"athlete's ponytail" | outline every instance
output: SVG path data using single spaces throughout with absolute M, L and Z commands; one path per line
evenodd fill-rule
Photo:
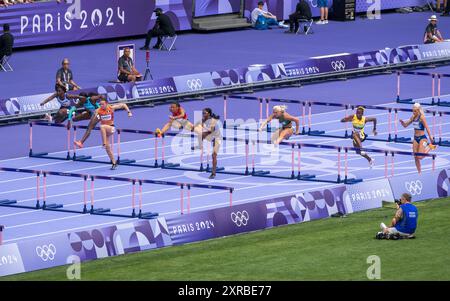
M 211 117 L 211 118 L 215 119 L 220 120 L 220 116 L 213 113 L 211 108 L 205 108 L 204 111 L 208 112 L 208 113 Z

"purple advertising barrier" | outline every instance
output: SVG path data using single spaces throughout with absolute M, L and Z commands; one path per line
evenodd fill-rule
M 82 261 L 131 253 L 151 249 L 172 245 L 172 244 L 165 218 L 159 218 L 151 221 L 145 220 L 140 220 L 128 223 L 124 223 L 98 229 L 94 229 L 83 231 L 68 233 L 67 237 L 70 248 L 73 255 L 77 255 Z
M 13 244 L 0 245 L 0 277 L 2 276 L 14 274 L 21 273 L 26 271 L 24 266 L 20 252 L 17 243 L 11 243 Z
M 450 170 L 446 169 L 443 170 L 438 173 L 437 185 L 437 189 L 438 197 L 446 197 L 450 196 Z
M 194 13 L 195 17 L 200 17 L 204 16 L 217 15 L 221 14 L 236 13 L 240 12 L 240 8 L 241 0 L 196 0 L 195 3 Z
M 398 200 L 403 193 L 407 193 L 411 194 L 413 201 L 421 201 L 439 197 L 440 196 L 438 192 L 440 190 L 442 195 L 442 189 L 447 186 L 446 183 L 448 183 L 448 179 L 444 179 L 446 174 L 444 170 L 444 175 L 440 175 L 442 171 L 436 171 L 434 172 L 430 171 L 428 172 L 424 172 L 420 175 L 416 173 L 394 177 L 389 179 L 390 184 L 395 198 Z M 441 176 L 441 180 L 437 179 Z
M 126 100 L 183 93 L 204 92 L 213 89 L 235 87 L 246 84 L 262 83 L 287 78 L 298 78 L 325 73 L 336 72 L 392 65 L 403 63 L 422 61 L 450 57 L 450 42 L 427 45 L 414 45 L 391 48 L 355 54 L 331 55 L 310 58 L 299 62 L 256 65 L 225 70 L 199 73 L 136 83 L 118 84 L 105 83 L 95 88 L 81 90 L 89 92 L 107 93 L 110 101 Z M 41 94 L 0 100 L 0 115 L 8 116 L 45 111 L 57 108 L 56 101 L 51 102 L 45 107 L 40 107 L 39 103 L 49 94 Z
M 351 213 L 361 211 L 382 207 L 382 202 L 385 201 L 390 202 L 394 202 L 394 197 L 389 181 L 386 179 L 379 179 L 381 180 L 376 180 L 357 183 L 351 185 L 347 185 L 346 196 L 346 201 L 345 199 L 347 213 Z
M 182 244 L 190 242 L 203 240 L 217 237 L 216 230 L 216 220 L 212 209 L 207 211 L 199 212 L 167 218 L 166 220 L 171 239 L 174 245 Z
M 62 43 L 138 35 L 146 33 L 149 28 L 153 27 L 156 18 L 152 11 L 157 7 L 161 7 L 168 14 L 177 30 L 187 30 L 191 29 L 192 0 L 172 0 L 168 1 L 158 0 L 154 1 L 142 0 L 70 0 L 58 4 L 54 1 L 26 4 L 21 4 L 6 8 L 0 8 L 0 24 L 9 23 L 11 27 L 11 31 L 15 38 L 15 48 Z

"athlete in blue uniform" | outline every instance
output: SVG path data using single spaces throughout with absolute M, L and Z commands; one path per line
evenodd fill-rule
M 39 104 L 42 106 L 54 99 L 56 99 L 60 105 L 60 107 L 54 118 L 49 114 L 46 114 L 45 119 L 50 122 L 54 119 L 55 123 L 61 123 L 65 121 L 68 117 L 68 113 L 70 109 L 70 107 L 77 103 L 81 99 L 85 99 L 85 97 L 79 95 L 75 95 L 67 94 L 67 91 L 65 87 L 58 84 L 55 85 L 55 92 Z
M 97 93 L 88 93 L 83 92 L 79 95 L 85 97 L 79 101 L 76 105 L 71 107 L 68 114 L 68 128 L 70 128 L 72 122 L 75 122 L 83 120 L 90 120 L 94 114 L 96 109 L 100 107 L 98 101 L 103 97 Z M 77 110 L 81 108 L 85 109 L 77 114 Z
M 406 128 L 413 123 L 414 131 L 413 152 L 418 153 L 427 153 L 431 150 L 437 149 L 435 145 L 433 145 L 434 137 L 433 137 L 426 121 L 424 112 L 419 103 L 415 103 L 413 106 L 413 113 L 410 119 L 407 121 L 400 120 L 401 125 Z M 421 160 L 425 157 L 421 156 L 415 156 L 415 162 L 417 170 L 420 175 L 421 172 Z M 430 137 L 430 141 L 429 143 L 425 134 L 425 129 Z

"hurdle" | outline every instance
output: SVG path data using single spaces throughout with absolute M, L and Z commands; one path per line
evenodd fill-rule
M 4 225 L 0 225 L 0 247 L 3 243 L 3 237 Z
M 36 200 L 35 205 L 25 205 L 19 204 L 17 200 L 7 199 L 0 200 L 0 207 L 6 207 L 37 210 L 57 211 L 59 212 L 111 216 L 115 217 L 132 218 L 151 219 L 156 217 L 160 214 L 156 212 L 143 212 L 143 184 L 150 184 L 180 187 L 181 192 L 180 201 L 180 214 L 184 214 L 187 207 L 187 213 L 190 213 L 191 203 L 191 189 L 198 188 L 202 189 L 223 190 L 229 192 L 229 205 L 233 206 L 233 196 L 234 188 L 226 186 L 166 181 L 161 180 L 139 179 L 98 175 L 92 175 L 64 172 L 48 171 L 25 169 L 0 167 L 0 171 L 8 172 L 34 174 L 36 177 Z M 124 214 L 112 213 L 110 208 L 99 208 L 95 206 L 95 184 L 97 180 L 116 181 L 130 183 L 131 195 L 131 214 Z M 82 183 L 83 205 L 80 210 L 73 210 L 64 208 L 63 204 L 49 203 L 47 201 L 48 191 L 47 176 L 56 176 L 63 177 L 80 178 Z M 187 205 L 184 205 L 184 195 L 187 194 Z
M 397 79 L 397 90 L 396 101 L 397 103 L 412 104 L 418 102 L 423 105 L 433 105 L 450 107 L 450 101 L 441 101 L 442 94 L 441 93 L 441 80 L 446 77 L 450 77 L 450 74 L 439 73 L 435 72 L 406 71 L 396 71 Z M 400 95 L 401 89 L 401 74 L 431 77 L 431 103 L 416 101 L 412 98 L 408 98 L 402 99 Z
M 322 130 L 314 129 L 312 125 L 312 116 L 313 106 L 321 106 L 343 108 L 345 118 L 349 115 L 349 110 L 352 111 L 359 105 L 351 104 L 346 104 L 329 102 L 309 101 L 290 99 L 269 98 L 265 99 L 257 96 L 228 96 L 228 99 L 233 99 L 256 100 L 266 103 L 266 111 L 269 111 L 270 102 L 273 102 L 299 105 L 298 110 L 298 116 L 300 116 L 301 130 L 301 135 L 318 136 L 332 138 L 350 138 L 351 136 L 348 123 L 344 123 L 345 132 L 341 135 L 337 134 L 329 134 Z M 413 112 L 412 108 L 397 108 L 375 105 L 363 105 L 364 109 L 369 109 L 387 111 L 387 120 L 388 129 L 387 138 L 381 138 L 369 137 L 365 140 L 386 142 L 405 143 L 410 144 L 413 140 L 409 137 L 402 137 L 399 135 L 398 124 L 399 119 L 398 116 L 399 112 Z M 442 120 L 443 116 L 450 115 L 449 111 L 440 111 L 429 109 L 423 109 L 424 112 L 432 115 L 432 122 L 430 128 L 434 134 L 435 139 L 434 143 L 438 145 L 447 147 L 450 146 L 450 141 L 443 139 L 442 132 Z

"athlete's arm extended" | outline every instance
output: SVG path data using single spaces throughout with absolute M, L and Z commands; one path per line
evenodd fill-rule
M 130 110 L 127 105 L 128 104 L 122 103 L 118 103 L 111 106 L 113 109 L 114 110 L 118 110 L 123 109 L 127 111 L 128 115 L 129 118 L 130 116 L 131 118 L 132 114 Z
M 270 122 L 271 122 L 274 117 L 274 114 L 271 114 L 261 125 L 259 130 L 262 131 L 266 125 Z
M 369 122 L 373 122 L 373 134 L 376 135 L 377 135 L 376 127 L 377 125 L 377 119 L 373 117 L 366 117 L 366 123 Z
M 354 116 L 353 114 L 351 115 L 350 115 L 346 117 L 341 119 L 341 122 L 348 122 L 352 121 L 352 120 Z
M 57 95 L 57 93 L 55 92 L 50 96 L 45 99 L 45 100 L 40 103 L 41 106 L 45 105 L 45 104 L 54 99 Z
M 407 127 L 413 122 L 414 116 L 410 116 L 412 117 L 407 121 L 406 122 L 402 120 L 399 120 L 402 126 L 406 128 Z

